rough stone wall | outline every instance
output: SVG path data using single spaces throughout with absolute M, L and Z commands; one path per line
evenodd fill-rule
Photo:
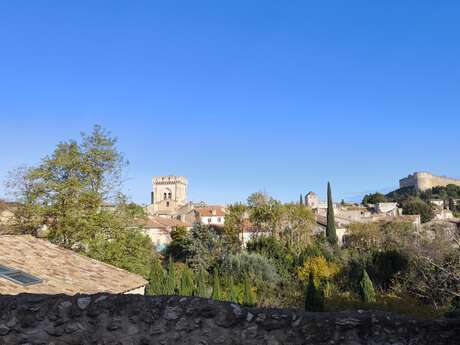
M 244 308 L 234 304 L 197 298 L 171 297 L 149 297 L 132 295 L 54 296 L 32 295 L 0 296 L 0 344 L 144 344 L 265 344 L 269 345 L 290 344 L 407 344 L 452 345 L 460 343 L 460 319 L 424 320 L 399 316 L 382 312 L 364 311 L 337 313 L 308 313 L 291 310 Z

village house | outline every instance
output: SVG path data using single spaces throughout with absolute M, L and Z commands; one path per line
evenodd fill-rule
M 168 246 L 172 240 L 171 236 L 171 232 L 176 228 L 181 227 L 188 229 L 192 226 L 177 219 L 166 218 L 158 216 L 149 216 L 145 222 L 143 226 L 143 230 L 146 235 L 148 235 L 157 250 L 160 251 L 166 248 L 167 244 Z
M 122 294 L 144 294 L 147 281 L 142 277 L 124 270 L 78 254 L 70 250 L 62 248 L 47 241 L 28 235 L 1 235 L 0 240 L 0 295 L 14 295 L 22 293 L 47 294 L 68 294 L 66 295 L 105 293 Z

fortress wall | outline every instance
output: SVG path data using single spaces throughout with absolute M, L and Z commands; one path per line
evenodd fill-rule
M 414 173 L 414 174 L 400 180 L 400 188 L 409 187 L 414 187 L 419 190 L 425 190 L 430 189 L 437 186 L 447 186 L 448 184 L 452 184 L 460 186 L 460 180 L 447 177 L 440 176 L 436 176 L 429 173 L 422 172 Z
M 432 320 L 425 320 L 376 311 L 361 311 L 334 313 L 308 313 L 297 310 L 247 308 L 229 303 L 197 298 L 189 298 L 174 296 L 106 295 L 99 294 L 91 296 L 56 296 L 34 295 L 0 296 L 0 345 L 21 344 L 111 344 L 124 345 L 133 344 L 202 345 L 225 344 L 251 345 L 312 344 L 326 345 L 335 344 L 349 345 L 370 344 L 376 345 L 391 344 L 445 345 L 457 344 L 460 337 L 460 318 Z

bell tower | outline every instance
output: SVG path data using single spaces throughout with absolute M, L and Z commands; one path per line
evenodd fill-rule
M 155 213 L 168 215 L 173 213 L 187 202 L 187 192 L 188 182 L 186 177 L 182 176 L 157 176 L 153 177 L 152 182 L 153 191 L 152 196 L 152 208 Z

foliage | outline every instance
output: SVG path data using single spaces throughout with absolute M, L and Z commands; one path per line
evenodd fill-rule
M 313 312 L 320 312 L 324 310 L 324 297 L 321 290 L 318 290 L 315 283 L 315 278 L 313 272 L 310 272 L 309 277 L 308 284 L 305 295 L 305 310 Z
M 306 282 L 312 275 L 315 279 L 315 283 L 317 286 L 322 282 L 324 282 L 334 277 L 339 271 L 338 265 L 332 262 L 327 262 L 323 256 L 319 256 L 315 257 L 307 258 L 304 262 L 302 266 L 297 268 L 297 274 L 299 279 Z
M 142 235 L 140 225 L 144 216 L 142 208 L 127 202 L 126 197 L 119 192 L 122 170 L 128 164 L 116 148 L 117 140 L 99 126 L 95 126 L 91 134 L 83 134 L 80 142 L 72 140 L 58 144 L 53 153 L 43 158 L 37 166 L 20 169 L 13 173 L 7 185 L 13 191 L 19 204 L 16 214 L 17 223 L 21 232 L 37 236 L 45 227 L 48 239 L 54 243 L 116 266 L 141 274 L 147 278 L 152 253 L 148 238 Z
M 270 197 L 266 194 L 261 192 L 257 192 L 249 196 L 247 201 L 248 203 L 249 218 L 252 224 L 256 227 L 257 231 L 266 233 L 270 233 L 275 235 L 279 233 L 279 221 L 281 217 L 282 210 L 282 206 L 280 202 Z
M 326 235 L 327 239 L 330 244 L 334 245 L 337 243 L 337 239 L 336 228 L 334 212 L 332 196 L 331 187 L 330 183 L 328 181 L 327 190 L 327 220 Z
M 149 277 L 149 285 L 147 291 L 147 295 L 159 295 L 164 293 L 164 287 L 166 275 L 164 270 L 159 259 L 157 257 L 152 260 L 150 272 Z
M 219 275 L 218 271 L 216 271 L 213 276 L 213 281 L 211 298 L 215 300 L 225 300 L 223 292 L 221 288 L 220 282 Z
M 371 302 L 375 302 L 376 298 L 376 296 L 374 288 L 371 280 L 366 270 L 363 270 L 362 278 L 360 284 L 360 295 L 363 301 L 367 303 Z
M 169 257 L 168 267 L 166 280 L 165 283 L 165 288 L 164 293 L 167 295 L 174 295 L 176 292 L 177 283 L 176 280 L 176 271 L 174 263 L 172 257 Z
M 194 296 L 201 297 L 206 297 L 208 296 L 206 282 L 206 275 L 205 271 L 201 270 L 200 269 L 196 275 L 196 281 L 195 288 L 193 294 Z
M 254 306 L 255 304 L 255 295 L 253 290 L 249 282 L 249 279 L 245 278 L 247 279 L 244 279 L 243 292 L 243 305 L 248 306 Z
M 409 265 L 408 255 L 396 249 L 390 249 L 392 250 L 378 251 L 372 255 L 372 261 L 368 266 L 368 270 L 372 277 L 375 284 L 382 289 L 385 290 L 389 289 L 394 279 L 400 274 L 406 271 Z
M 192 296 L 195 289 L 193 279 L 193 274 L 190 269 L 186 266 L 182 272 L 180 281 L 179 294 L 179 295 L 184 296 Z
M 417 198 L 413 198 L 403 203 L 403 213 L 407 215 L 421 215 L 421 222 L 424 223 L 428 222 L 434 218 L 434 212 L 431 206 L 422 200 Z
M 313 227 L 315 220 L 313 215 L 310 209 L 298 204 L 284 204 L 281 211 L 280 226 L 284 229 L 279 236 L 284 243 L 286 247 L 288 247 L 295 253 L 299 253 L 302 249 L 302 248 L 311 243 L 313 232 Z
M 248 242 L 246 248 L 249 253 L 256 253 L 261 255 L 269 259 L 273 262 L 276 267 L 279 274 L 285 278 L 289 276 L 292 269 L 295 256 L 294 253 L 292 253 L 290 248 L 285 246 L 282 241 L 274 236 L 255 236 Z
M 221 269 L 224 274 L 232 275 L 237 281 L 243 281 L 247 276 L 253 281 L 258 281 L 273 285 L 277 284 L 280 280 L 280 278 L 274 265 L 266 258 L 258 254 L 252 253 L 242 253 L 234 255 L 230 255 L 222 262 Z
M 229 286 L 228 301 L 236 303 L 239 303 L 239 295 L 237 289 L 237 288 L 234 282 L 233 277 L 230 277 Z
M 370 194 L 366 194 L 363 199 L 362 202 L 363 205 L 374 204 L 386 202 L 388 202 L 388 201 L 387 197 L 383 194 L 376 192 L 377 193 Z
M 224 229 L 224 233 L 227 239 L 227 243 L 229 243 L 233 251 L 237 251 L 241 245 L 240 240 L 240 234 L 242 234 L 244 229 L 245 217 L 246 212 L 247 208 L 244 204 L 237 203 L 232 205 L 228 206 L 225 217 Z
M 191 240 L 187 233 L 187 229 L 184 227 L 177 227 L 172 230 L 170 235 L 172 240 L 166 249 L 165 254 L 172 257 L 176 261 L 180 261 L 185 262 L 190 255 L 190 250 L 192 245 Z

